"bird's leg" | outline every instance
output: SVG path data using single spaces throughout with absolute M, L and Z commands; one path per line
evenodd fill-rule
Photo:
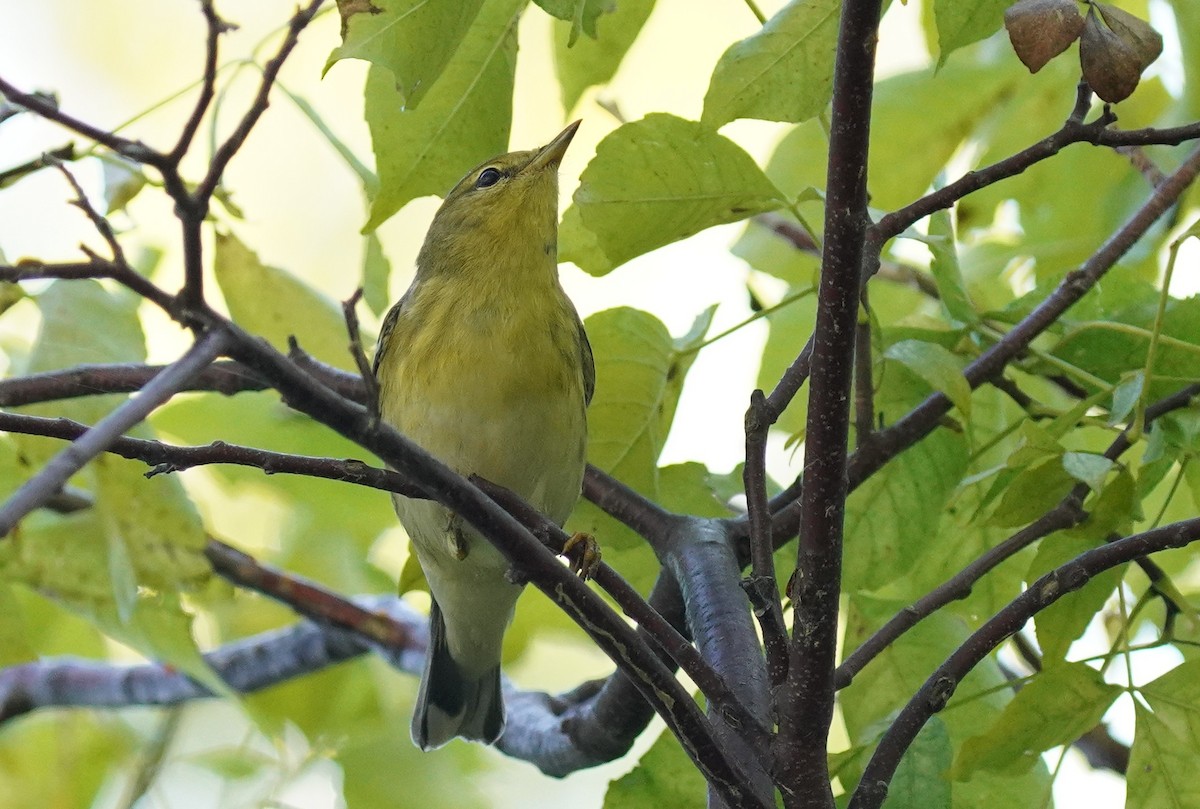
M 469 548 L 468 541 L 461 528 L 461 523 L 457 517 L 452 517 L 447 527 L 447 537 L 451 552 L 458 561 L 462 561 L 466 559 L 469 553 Z
M 560 555 L 568 560 L 570 569 L 582 579 L 586 580 L 590 578 L 601 561 L 601 550 L 599 544 L 593 535 L 576 531 L 565 543 Z

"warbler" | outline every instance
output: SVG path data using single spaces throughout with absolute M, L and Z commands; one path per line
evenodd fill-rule
M 560 285 L 557 268 L 558 166 L 580 123 L 576 120 L 543 148 L 500 155 L 475 167 L 447 194 L 427 233 L 411 286 L 384 320 L 374 362 L 381 418 L 461 474 L 475 474 L 513 491 L 562 526 L 580 496 L 587 444 L 586 410 L 594 390 L 595 372 L 591 348 L 578 313 Z M 429 647 L 412 724 L 413 741 L 426 751 L 459 736 L 492 744 L 506 724 L 500 681 L 501 644 L 522 588 L 505 577 L 510 565 L 492 545 L 457 516 L 435 502 L 394 496 L 394 506 L 427 580 L 432 597 Z

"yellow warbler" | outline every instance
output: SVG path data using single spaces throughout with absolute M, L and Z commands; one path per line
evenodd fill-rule
M 561 525 L 579 498 L 586 454 L 586 408 L 595 386 L 592 353 L 579 316 L 560 285 L 557 272 L 558 165 L 577 128 L 577 120 L 543 148 L 498 156 L 474 168 L 450 191 L 433 220 L 417 260 L 416 278 L 384 322 L 374 363 L 382 418 L 462 475 L 476 474 L 513 491 Z M 508 563 L 495 548 L 460 519 L 435 502 L 395 496 L 394 503 L 432 592 L 430 644 L 412 725 L 413 741 L 423 749 L 435 749 L 457 736 L 492 743 L 502 734 L 505 718 L 500 689 L 501 646 L 521 588 L 507 580 Z

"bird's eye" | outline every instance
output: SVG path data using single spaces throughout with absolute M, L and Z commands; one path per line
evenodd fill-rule
M 476 181 L 475 187 L 480 189 L 489 187 L 495 184 L 501 179 L 502 175 L 498 169 L 490 167 L 482 171 Z

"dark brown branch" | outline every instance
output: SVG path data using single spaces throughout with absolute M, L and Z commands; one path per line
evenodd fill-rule
M 132 460 L 140 461 L 152 467 L 146 476 L 183 471 L 197 466 L 223 464 L 257 468 L 268 474 L 294 474 L 360 485 L 414 497 L 424 496 L 417 487 L 394 471 L 373 467 L 361 461 L 350 459 L 338 459 L 281 453 L 219 441 L 203 446 L 175 446 L 152 440 L 120 436 L 111 442 L 104 451 Z M 89 426 L 66 419 L 0 412 L 0 431 L 75 441 L 88 432 Z
M 135 162 L 158 166 L 164 161 L 165 156 L 141 143 L 123 138 L 107 130 L 101 129 L 74 117 L 60 110 L 55 100 L 41 93 L 24 93 L 0 76 L 0 93 L 15 105 L 19 106 L 100 144 Z
M 305 6 L 297 10 L 289 22 L 286 34 L 275 55 L 263 68 L 258 90 L 247 111 L 234 130 L 218 148 L 213 156 L 204 178 L 198 185 L 193 195 L 194 199 L 207 201 L 213 194 L 228 164 L 243 146 L 251 131 L 269 105 L 269 95 L 284 63 L 298 42 L 301 33 L 313 19 L 324 0 L 312 0 Z
M 767 756 L 766 738 L 768 731 L 748 711 L 726 682 L 700 655 L 694 646 L 660 614 L 656 611 L 610 566 L 602 562 L 596 566 L 591 579 L 609 594 L 627 616 L 635 621 L 670 659 L 693 680 L 714 710 L 736 726 L 744 729 L 744 735 L 757 749 L 760 756 Z M 471 477 L 472 481 L 529 529 L 555 553 L 561 553 L 569 536 L 548 518 L 510 491 L 478 477 Z
M 775 572 L 769 507 L 767 502 L 766 447 L 767 434 L 771 424 L 763 391 L 754 390 L 745 418 L 745 460 L 743 481 L 747 504 L 751 566 L 751 575 L 742 582 L 759 622 L 766 654 L 768 680 L 773 689 L 783 684 L 787 676 L 788 660 L 787 636 Z
M 831 809 L 833 804 L 826 751 L 834 704 L 833 674 L 837 639 L 844 509 L 847 492 L 846 463 L 854 347 L 866 231 L 868 223 L 866 175 L 880 0 L 847 0 L 842 5 L 833 87 L 823 257 L 810 371 L 810 397 L 806 427 L 803 488 L 796 574 L 790 592 L 793 608 L 793 631 L 787 680 L 780 692 L 780 728 L 775 748 L 775 775 L 787 808 Z
M 278 570 L 221 541 L 210 538 L 204 551 L 215 572 L 236 585 L 260 593 L 289 606 L 300 615 L 322 626 L 332 626 L 351 631 L 363 639 L 393 649 L 423 649 L 426 639 L 421 632 L 415 641 L 412 628 L 385 615 L 366 609 L 315 583 L 298 576 Z
M 75 160 L 74 143 L 69 143 L 62 147 L 44 152 L 38 157 L 19 165 L 0 171 L 0 189 L 6 188 L 22 178 L 45 168 L 57 165 L 61 162 Z
M 371 363 L 368 359 L 363 346 L 358 318 L 354 307 L 363 296 L 363 288 L 359 287 L 351 297 L 342 303 L 343 314 L 349 339 L 348 350 L 355 362 L 360 374 L 362 383 L 366 393 L 365 405 L 370 413 L 376 414 L 380 413 L 378 384 Z
M 1032 341 L 1060 318 L 1062 314 L 1089 291 L 1130 247 L 1143 236 L 1160 216 L 1171 208 L 1200 172 L 1200 148 L 1194 150 L 1173 174 L 1153 192 L 1147 201 L 1082 265 L 1065 276 L 1055 291 L 997 342 L 966 367 L 963 374 L 973 389 L 1001 374 L 1007 365 L 1027 350 Z M 888 428 L 876 432 L 870 446 L 852 453 L 848 466 L 849 485 L 854 489 L 892 458 L 929 434 L 951 408 L 950 400 L 941 393 L 935 393 Z M 798 531 L 800 505 L 794 501 L 775 512 L 773 517 L 776 537 L 790 537 Z
M 868 254 L 873 260 L 887 241 L 903 232 L 918 221 L 937 211 L 949 208 L 956 202 L 971 193 L 1023 172 L 1031 166 L 1056 154 L 1068 145 L 1099 137 L 1115 119 L 1107 112 L 1088 124 L 1083 121 L 1090 106 L 1091 90 L 1081 82 L 1072 111 L 1063 125 L 1058 131 L 1025 149 L 988 167 L 969 172 L 962 177 L 908 205 L 884 216 L 868 230 Z
M 672 515 L 659 506 L 593 465 L 588 464 L 583 483 L 583 495 L 608 514 L 645 538 L 654 547 L 671 528 Z
M 1081 483 L 1074 486 L 1058 504 L 1032 523 L 978 557 L 949 579 L 897 614 L 846 657 L 836 672 L 837 689 L 845 688 L 868 663 L 910 629 L 945 605 L 969 596 L 974 585 L 987 573 L 1024 548 L 1056 531 L 1073 527 L 1083 522 L 1088 516 L 1082 506 L 1089 490 L 1086 484 Z M 1150 405 L 1146 410 L 1144 426 L 1148 428 L 1154 421 L 1167 413 L 1189 406 L 1193 398 L 1200 394 L 1200 384 L 1186 387 Z M 1151 560 L 1137 560 L 1146 571 L 1156 592 L 1168 605 L 1168 609 L 1177 608 L 1163 589 L 1154 584 L 1165 575 Z M 1102 454 L 1114 462 L 1131 447 L 1130 430 L 1124 430 Z
M 221 19 L 217 14 L 212 0 L 201 0 L 200 4 L 206 25 L 205 63 L 199 96 L 191 114 L 183 126 L 179 139 L 167 158 L 173 166 L 177 167 L 187 152 L 214 97 L 218 60 L 220 36 L 236 27 Z
M 944 708 L 959 683 L 980 662 L 1035 615 L 1067 594 L 1079 589 L 1098 574 L 1142 556 L 1173 548 L 1183 547 L 1200 538 L 1200 517 L 1130 536 L 1088 551 L 1038 579 L 974 633 L 931 675 L 890 726 L 875 751 L 849 804 L 850 809 L 877 809 L 886 797 L 888 785 L 902 756 L 929 718 Z
M 23 517 L 61 489 L 70 477 L 130 428 L 145 419 L 152 411 L 172 397 L 195 374 L 210 364 L 225 348 L 230 341 L 229 336 L 222 332 L 212 332 L 202 336 L 180 360 L 165 369 L 148 383 L 137 397 L 126 401 L 50 460 L 9 498 L 0 509 L 0 537 L 7 536 Z
M 856 326 L 854 357 L 854 415 L 856 447 L 860 448 L 869 442 L 875 428 L 875 416 L 871 329 L 868 290 L 864 286 L 861 295 L 863 309 Z
M 40 373 L 0 380 L 0 407 L 15 407 L 35 403 L 112 393 L 131 393 L 139 390 L 166 366 L 136 364 L 77 365 L 64 370 Z M 227 396 L 246 391 L 261 391 L 267 389 L 267 384 L 239 363 L 228 361 L 217 361 L 193 377 L 181 391 L 214 391 Z
M 665 665 L 621 618 L 569 571 L 524 527 L 479 490 L 394 430 L 372 419 L 363 408 L 341 399 L 326 388 L 312 384 L 311 377 L 273 349 L 240 330 L 236 325 L 220 321 L 231 333 L 234 341 L 230 354 L 266 377 L 291 405 L 380 456 L 401 474 L 415 481 L 425 494 L 453 511 L 492 542 L 503 555 L 528 575 L 530 581 L 567 612 L 613 660 L 630 675 L 643 695 L 665 719 L 705 777 L 732 806 L 760 804 L 743 790 L 746 781 L 713 738 L 711 726 Z

